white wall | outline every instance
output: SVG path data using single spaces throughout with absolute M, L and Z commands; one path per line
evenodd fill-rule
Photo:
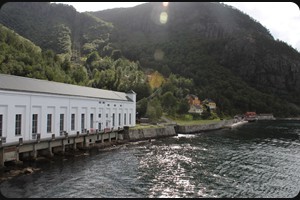
M 98 123 L 101 123 L 101 129 L 107 128 L 114 128 L 115 131 L 118 127 L 129 126 L 135 126 L 135 117 L 136 103 L 134 102 L 120 101 L 94 98 L 74 97 L 59 95 L 52 95 L 33 93 L 17 92 L 2 90 L 0 90 L 0 114 L 3 115 L 3 130 L 2 137 L 6 137 L 6 143 L 14 142 L 18 142 L 19 138 L 23 138 L 23 141 L 35 139 L 32 136 L 32 114 L 38 114 L 38 130 L 37 132 L 41 134 L 41 139 L 46 138 L 51 138 L 53 133 L 56 136 L 60 136 L 60 114 L 64 114 L 64 131 L 68 132 L 69 135 L 76 134 L 78 130 L 81 134 L 81 114 L 85 114 L 85 129 L 90 130 L 90 114 L 93 113 L 93 125 L 94 129 L 98 129 Z M 16 114 L 22 114 L 22 131 L 20 136 L 15 135 L 15 123 Z M 52 114 L 52 129 L 50 133 L 47 133 L 47 114 Z M 71 131 L 71 114 L 75 113 L 75 130 Z M 112 127 L 112 118 L 114 112 L 115 114 L 115 126 Z M 131 120 L 132 124 L 129 124 L 129 113 L 131 113 L 132 118 Z M 121 126 L 119 126 L 119 113 L 121 113 Z M 126 124 L 124 124 L 124 115 L 126 112 Z M 99 118 L 99 114 L 101 114 L 101 118 Z M 108 125 L 106 127 L 106 121 Z

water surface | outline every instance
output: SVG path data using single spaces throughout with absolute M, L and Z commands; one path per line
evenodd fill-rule
M 249 123 L 233 129 L 226 129 L 196 134 L 179 134 L 178 136 L 150 141 L 132 143 L 120 146 L 110 150 L 100 151 L 91 151 L 89 156 L 78 157 L 65 159 L 54 163 L 41 166 L 42 170 L 30 175 L 23 175 L 4 182 L 0 186 L 1 193 L 6 197 L 47 198 L 99 198 L 112 197 L 117 198 L 128 197 L 141 198 L 164 197 L 202 197 L 277 198 L 294 197 L 299 193 L 300 187 L 300 121 L 259 121 L 253 123 Z

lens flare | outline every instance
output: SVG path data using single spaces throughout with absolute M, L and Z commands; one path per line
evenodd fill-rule
M 166 12 L 162 12 L 160 15 L 160 23 L 162 24 L 166 24 L 168 19 L 168 14 Z
M 154 54 L 154 59 L 158 61 L 158 60 L 162 60 L 164 56 L 164 53 L 161 49 L 157 49 Z
M 169 2 L 163 2 L 163 6 L 166 7 L 168 6 Z

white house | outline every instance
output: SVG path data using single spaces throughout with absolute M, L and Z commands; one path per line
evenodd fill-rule
M 10 75 L 0 74 L 0 137 L 3 143 L 7 143 L 18 142 L 20 137 L 24 141 L 35 140 L 38 133 L 41 139 L 46 138 L 51 138 L 52 134 L 59 136 L 66 132 L 70 135 L 88 132 L 93 132 L 97 129 L 100 131 L 122 128 L 125 126 L 135 126 L 136 116 L 136 94 L 132 91 L 126 93 L 93 88 L 42 80 Z
M 190 105 L 190 110 L 189 108 L 188 113 L 196 113 L 201 115 L 203 113 L 203 109 L 201 105 Z

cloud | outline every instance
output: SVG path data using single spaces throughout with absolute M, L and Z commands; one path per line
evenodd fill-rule
M 252 18 L 261 23 L 264 27 L 268 29 L 275 39 L 278 39 L 285 42 L 295 48 L 299 49 L 300 21 L 300 12 L 299 8 L 296 3 L 290 2 L 223 2 L 226 4 L 233 6 L 252 17 Z
M 79 12 L 92 11 L 97 11 L 109 9 L 114 8 L 129 7 L 133 7 L 140 4 L 145 3 L 146 2 L 50 2 L 53 3 L 61 3 L 71 5 Z

